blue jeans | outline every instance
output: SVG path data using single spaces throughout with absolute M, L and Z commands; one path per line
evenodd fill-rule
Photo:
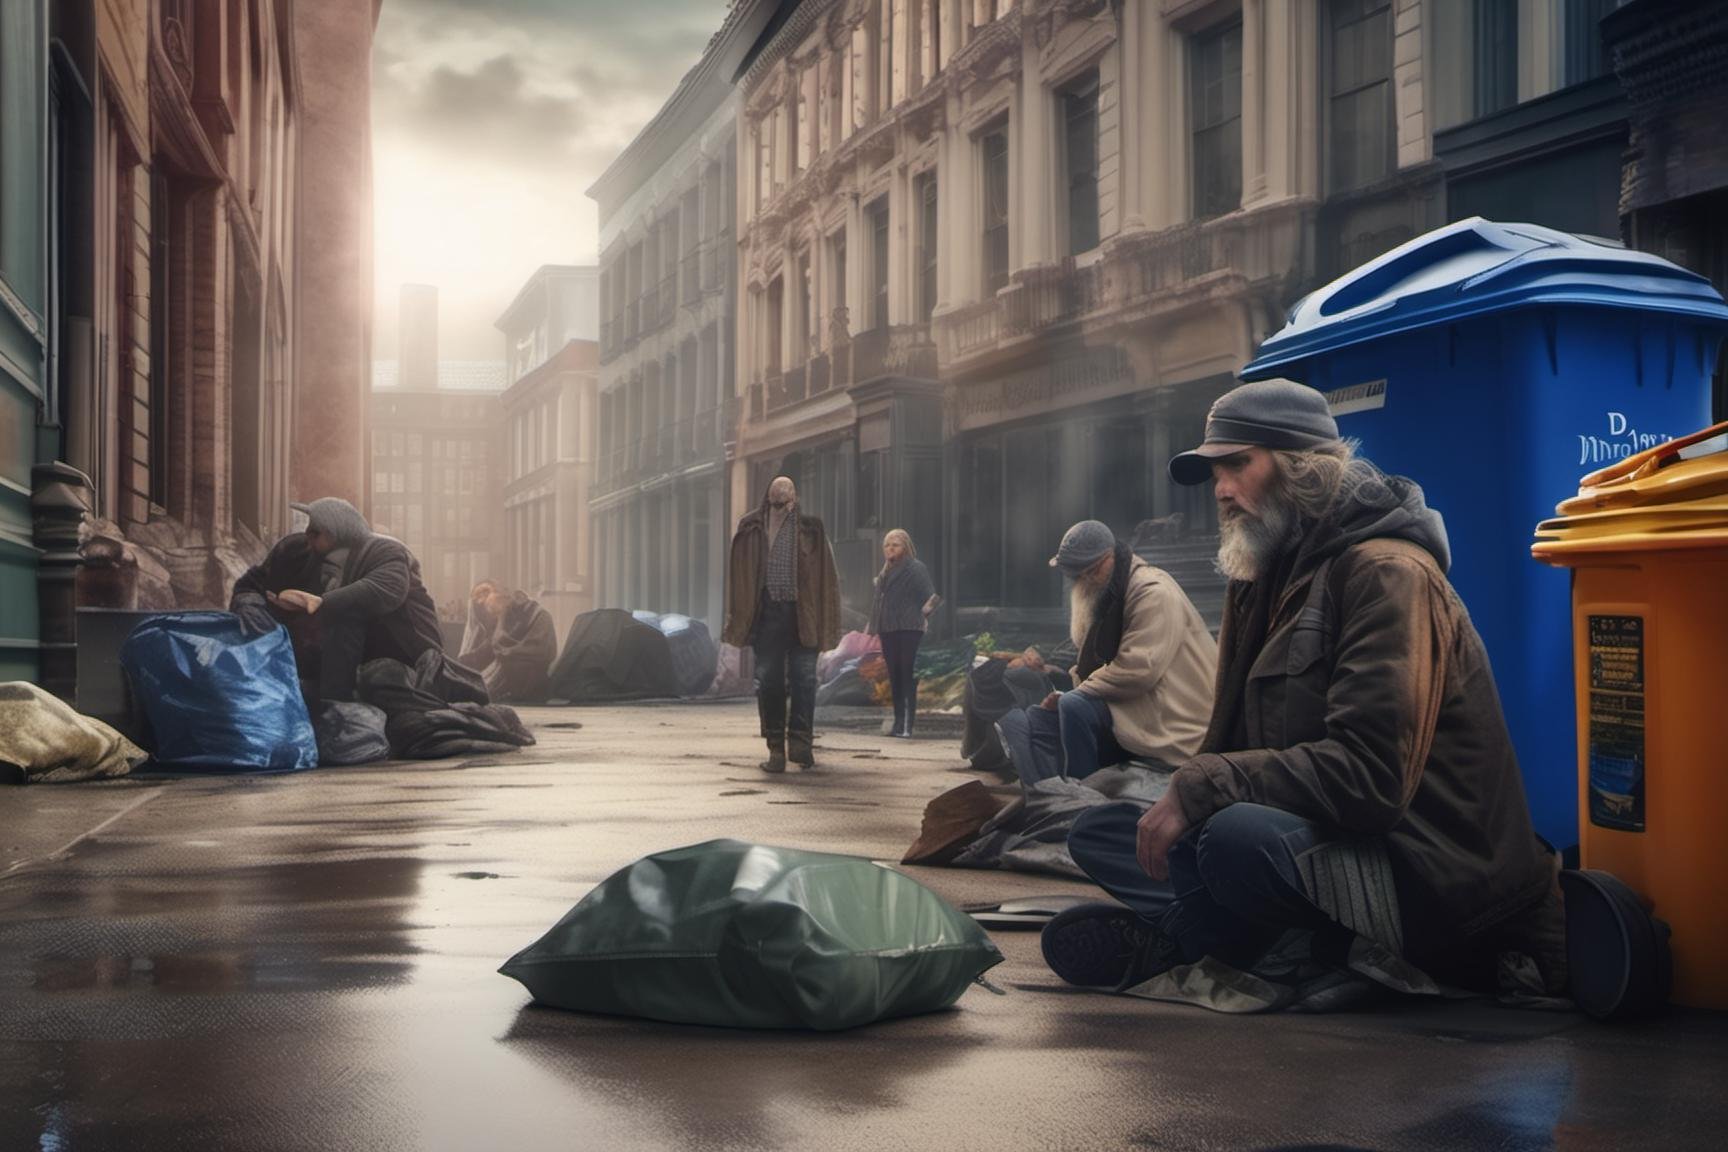
M 1136 828 L 1146 805 L 1125 801 L 1083 811 L 1072 828 L 1067 842 L 1073 859 L 1098 884 L 1176 941 L 1185 964 L 1210 955 L 1243 970 L 1252 966 L 1288 928 L 1315 931 L 1314 957 L 1339 962 L 1353 935 L 1335 921 L 1307 895 L 1296 859 L 1326 840 L 1315 824 L 1285 811 L 1244 802 L 1225 807 L 1172 846 L 1169 853 L 1169 881 L 1156 881 L 1141 869 L 1136 856 Z
M 1108 704 L 1078 690 L 1061 693 L 1056 710 L 1036 706 L 1010 712 L 997 722 L 1010 760 L 1023 785 L 1060 775 L 1073 779 L 1084 778 L 1100 768 L 1124 762 L 1129 756 L 1115 740 Z

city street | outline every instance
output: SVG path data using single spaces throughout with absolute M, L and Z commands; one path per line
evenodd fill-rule
M 762 775 L 750 702 L 522 710 L 540 742 L 516 755 L 247 777 L 156 779 L 8 791 L 0 840 L 0 1150 L 162 1149 L 921 1148 L 1669 1148 L 1714 1146 L 1728 1122 L 1728 1016 L 1679 1012 L 1651 1025 L 1612 1029 L 1571 1014 L 1516 1011 L 1478 1003 L 1427 1004 L 1343 1015 L 1239 1018 L 1073 991 L 1044 969 L 1033 931 L 996 934 L 1007 961 L 989 975 L 1006 995 L 972 989 L 952 1011 L 830 1035 L 716 1031 L 542 1010 L 496 969 L 611 872 L 649 852 L 721 836 L 898 861 L 929 798 L 973 777 L 958 756 L 954 721 L 911 743 L 880 738 L 876 713 L 824 718 L 815 774 Z M 956 904 L 1086 888 L 1049 877 L 921 868 L 908 871 Z

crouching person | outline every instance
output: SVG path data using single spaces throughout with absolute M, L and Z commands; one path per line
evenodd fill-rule
M 550 666 L 557 656 L 556 624 L 548 610 L 522 590 L 508 590 L 485 580 L 471 593 L 471 614 L 459 663 L 482 673 L 487 692 L 493 701 L 514 703 L 543 702 L 547 697 Z
M 1068 838 L 1074 860 L 1127 907 L 1095 905 L 1066 912 L 1046 927 L 1042 950 L 1053 971 L 1073 984 L 1123 988 L 1206 956 L 1248 970 L 1290 929 L 1310 930 L 1315 961 L 1341 967 L 1358 937 L 1374 940 L 1442 982 L 1493 991 L 1501 953 L 1520 953 L 1535 963 L 1550 993 L 1564 985 L 1564 926 L 1553 864 L 1534 834 L 1484 646 L 1445 575 L 1450 560 L 1443 523 L 1414 484 L 1352 457 L 1320 393 L 1287 380 L 1241 386 L 1214 403 L 1202 445 L 1171 460 L 1170 475 L 1184 485 L 1213 479 L 1221 524 L 1219 567 L 1229 579 L 1214 711 L 1200 753 L 1177 768 L 1166 796 L 1150 807 L 1114 803 L 1082 814 Z
M 345 500 L 329 497 L 292 507 L 309 515 L 307 529 L 281 538 L 262 563 L 245 572 L 234 585 L 230 610 L 257 624 L 287 623 L 293 635 L 309 706 L 321 701 L 353 700 L 359 666 L 366 660 L 392 658 L 412 667 L 424 652 L 443 648 L 436 607 L 420 578 L 419 564 L 404 544 L 390 537 L 374 534 L 362 514 Z
M 1024 784 L 1059 775 L 1077 779 L 1133 757 L 1173 767 L 1197 752 L 1211 711 L 1217 647 L 1195 607 L 1172 577 L 1137 556 L 1101 521 L 1087 520 L 1070 527 L 1050 563 L 1070 579 L 1070 634 L 1078 652 L 1073 691 L 1050 694 L 1039 706 L 1007 713 L 996 726 L 1010 763 Z

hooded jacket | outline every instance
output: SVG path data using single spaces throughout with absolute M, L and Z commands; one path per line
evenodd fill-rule
M 839 642 L 841 597 L 837 570 L 821 519 L 800 510 L 798 517 L 797 588 L 796 611 L 800 646 L 820 651 L 832 650 Z M 766 491 L 758 508 L 742 517 L 732 540 L 728 572 L 727 611 L 722 640 L 738 648 L 751 644 L 765 578 L 768 552 L 769 503 Z
M 1450 553 L 1442 519 L 1425 505 L 1419 486 L 1357 461 L 1340 497 L 1320 522 L 1308 525 L 1298 550 L 1279 567 L 1289 575 L 1272 595 L 1263 641 L 1248 624 L 1257 590 L 1251 582 L 1232 582 L 1227 592 L 1214 716 L 1200 753 L 1176 771 L 1171 784 L 1193 827 L 1232 802 L 1260 803 L 1304 817 L 1337 837 L 1383 836 L 1393 865 L 1408 955 L 1419 963 L 1433 957 L 1476 974 L 1489 972 L 1499 951 L 1521 951 L 1535 959 L 1552 989 L 1565 978 L 1554 865 L 1534 833 L 1486 650 L 1446 575 Z
M 297 589 L 323 596 L 316 618 L 322 628 L 356 626 L 368 629 L 366 658 L 390 657 L 412 665 L 423 651 L 442 648 L 442 636 L 434 603 L 420 579 L 419 564 L 405 545 L 391 537 L 373 534 L 348 547 L 338 586 L 326 592 L 322 572 L 323 558 L 313 551 L 305 533 L 292 533 L 279 540 L 262 563 L 251 568 L 236 581 L 231 598 L 231 610 L 249 619 L 261 620 L 275 612 L 267 607 L 266 593 Z

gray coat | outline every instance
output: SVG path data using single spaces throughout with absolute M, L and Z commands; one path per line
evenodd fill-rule
M 874 598 L 867 632 L 875 635 L 895 631 L 926 631 L 928 622 L 921 609 L 935 593 L 933 582 L 925 564 L 914 558 L 905 561 L 876 578 Z

